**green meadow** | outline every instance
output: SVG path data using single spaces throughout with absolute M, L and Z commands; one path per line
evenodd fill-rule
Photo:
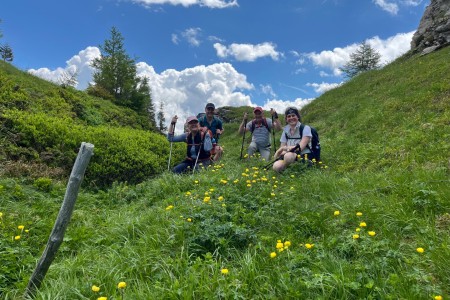
M 95 148 L 63 242 L 37 294 L 36 299 L 173 299 L 448 299 L 450 294 L 450 46 L 425 56 L 403 56 L 382 69 L 367 72 L 324 94 L 301 110 L 303 122 L 314 126 L 320 134 L 323 161 L 310 168 L 299 162 L 281 174 L 263 168 L 267 163 L 256 158 L 239 160 L 243 138 L 237 131 L 243 112 L 252 110 L 247 107 L 226 107 L 228 116 L 233 122 L 227 123 L 221 140 L 225 153 L 221 162 L 198 173 L 180 176 L 166 172 L 170 146 L 163 135 L 147 131 L 144 118 L 103 100 L 69 88 L 65 89 L 38 79 L 0 61 L 0 299 L 22 299 L 27 283 L 46 244 L 63 199 L 69 173 L 81 142 L 92 142 Z M 175 145 L 171 162 L 181 161 L 185 151 L 183 145 Z

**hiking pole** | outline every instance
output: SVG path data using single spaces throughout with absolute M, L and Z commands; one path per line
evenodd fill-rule
M 193 169 L 193 173 L 191 174 L 194 174 L 196 167 L 196 166 L 198 162 L 199 155 L 201 151 L 202 145 L 203 147 L 204 140 L 206 136 L 207 132 L 206 131 L 202 139 L 201 140 L 201 141 L 195 162 Z
M 242 142 L 241 150 L 240 155 L 240 159 L 244 158 L 242 157 L 244 145 L 245 137 L 246 130 L 245 126 L 246 128 L 247 119 L 244 119 L 244 132 Z
M 274 123 L 274 115 L 272 115 L 272 133 L 273 137 L 274 151 L 274 156 L 276 152 L 275 132 Z
M 170 151 L 168 163 L 168 171 L 170 171 L 170 166 L 172 151 L 173 142 L 175 127 L 176 123 L 171 124 L 173 125 L 172 140 L 171 138 L 170 147 Z
M 262 168 L 265 170 L 266 170 L 277 161 L 283 159 L 284 159 L 284 155 L 280 155 L 280 156 Z M 289 152 L 295 152 L 300 146 L 298 143 L 295 147 L 288 151 Z

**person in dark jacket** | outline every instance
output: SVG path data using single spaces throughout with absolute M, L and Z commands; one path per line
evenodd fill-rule
M 186 158 L 172 169 L 173 172 L 179 174 L 194 169 L 198 169 L 199 165 L 206 167 L 211 164 L 211 154 L 212 144 L 210 132 L 206 127 L 201 130 L 198 119 L 194 116 L 188 117 L 186 121 L 188 132 L 186 132 L 176 136 L 173 133 L 178 116 L 173 116 L 167 137 L 170 142 L 184 142 L 187 144 L 186 151 Z

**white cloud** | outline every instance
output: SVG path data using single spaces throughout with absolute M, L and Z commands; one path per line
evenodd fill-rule
M 275 97 L 277 96 L 275 92 L 273 90 L 271 85 L 270 84 L 264 85 L 261 84 L 260 87 L 261 91 L 265 94 L 272 96 L 270 97 Z
M 207 66 L 201 65 L 179 71 L 172 69 L 165 70 L 161 74 L 157 74 L 152 66 L 150 66 L 144 62 L 137 63 L 137 71 L 140 76 L 148 76 L 155 107 L 158 109 L 160 101 L 164 102 L 166 119 L 168 123 L 174 114 L 178 115 L 180 121 L 177 127 L 177 131 L 181 129 L 185 119 L 190 115 L 196 115 L 200 112 L 204 112 L 204 107 L 207 102 L 213 102 L 217 107 L 226 106 L 234 106 L 253 105 L 249 96 L 244 94 L 242 90 L 250 90 L 254 89 L 253 85 L 247 82 L 246 76 L 237 72 L 231 64 L 227 63 L 219 63 Z
M 297 108 L 300 109 L 314 100 L 314 98 L 306 99 L 298 98 L 292 101 L 290 100 L 283 100 L 275 99 L 267 100 L 262 107 L 266 110 L 270 110 L 272 108 L 279 113 L 284 113 L 285 109 L 288 107 L 292 106 Z
M 342 83 L 327 83 L 324 82 L 320 83 L 308 83 L 305 85 L 312 87 L 313 87 L 316 92 L 321 94 L 325 92 L 335 88 L 338 87 L 344 83 L 340 82 Z
M 172 5 L 181 5 L 185 7 L 188 7 L 193 5 L 197 5 L 212 8 L 225 8 L 229 7 L 238 6 L 237 0 L 233 0 L 229 1 L 225 0 L 132 0 L 132 2 L 143 5 L 149 7 L 153 5 L 165 5 L 163 4 Z
M 423 1 L 424 0 L 405 0 L 401 2 L 406 6 L 416 6 L 420 5 Z
M 171 41 L 176 45 L 178 45 L 179 41 L 179 38 L 177 34 L 172 34 L 171 37 Z
M 383 40 L 376 36 L 365 41 L 381 55 L 380 63 L 387 64 L 410 50 L 410 44 L 414 31 L 407 33 L 400 33 L 385 40 Z M 338 69 L 350 60 L 350 54 L 355 52 L 358 48 L 360 44 L 353 44 L 342 48 L 336 48 L 332 50 L 325 50 L 319 53 L 312 52 L 305 55 L 312 61 L 314 65 L 332 70 L 334 76 L 340 76 L 342 72 Z
M 393 15 L 396 15 L 398 12 L 399 8 L 397 4 L 395 3 L 390 3 L 384 0 L 374 0 L 372 1 L 382 9 Z
M 181 34 L 186 40 L 189 44 L 195 47 L 198 47 L 200 44 L 199 36 L 201 33 L 201 29 L 199 28 L 191 28 L 187 29 Z
M 88 85 L 92 78 L 92 73 L 94 69 L 90 65 L 91 61 L 95 58 L 100 56 L 100 50 L 96 47 L 88 47 L 81 51 L 66 62 L 66 67 L 64 68 L 59 67 L 54 70 L 51 70 L 47 68 L 33 69 L 29 69 L 28 72 L 34 75 L 53 82 L 58 83 L 61 77 L 65 73 L 74 71 L 78 72 L 78 84 L 75 88 L 81 89 L 85 89 Z
M 215 43 L 214 46 L 219 57 L 224 58 L 230 56 L 234 57 L 237 61 L 247 61 L 252 62 L 258 59 L 266 56 L 270 56 L 274 60 L 278 60 L 282 53 L 275 50 L 276 47 L 277 46 L 269 42 L 264 43 L 255 45 L 249 44 L 237 44 L 233 43 L 227 47 L 219 43 Z

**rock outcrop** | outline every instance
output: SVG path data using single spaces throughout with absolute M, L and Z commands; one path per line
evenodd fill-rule
M 418 28 L 411 42 L 411 51 L 426 54 L 443 47 L 450 45 L 450 0 L 431 0 L 430 4 L 426 9 L 423 15 Z

